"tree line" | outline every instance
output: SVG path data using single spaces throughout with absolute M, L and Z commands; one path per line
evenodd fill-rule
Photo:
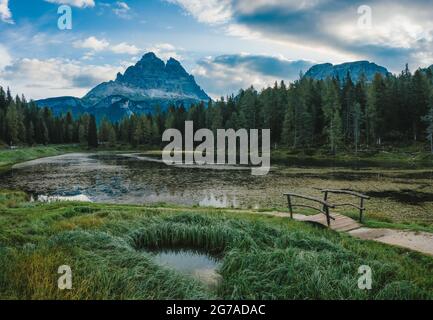
M 54 116 L 50 108 L 40 108 L 32 101 L 28 102 L 24 96 L 13 98 L 9 88 L 6 91 L 0 86 L 0 141 L 11 146 L 22 144 L 32 145 L 39 144 L 45 145 L 50 144 L 85 143 L 93 147 L 97 146 L 98 142 L 96 121 L 94 116 L 85 114 L 76 119 L 73 119 L 71 112 L 61 116 Z
M 39 109 L 34 102 L 27 102 L 24 97 L 12 98 L 9 89 L 5 92 L 0 89 L 0 139 L 9 144 L 25 143 L 29 144 L 66 143 L 86 143 L 96 147 L 98 143 L 142 145 L 160 145 L 162 134 L 166 128 L 175 128 L 183 132 L 185 120 L 194 121 L 195 130 L 206 128 L 213 130 L 222 129 L 271 129 L 271 141 L 273 145 L 293 149 L 325 148 L 332 153 L 349 149 L 357 152 L 362 147 L 368 149 L 386 144 L 401 145 L 416 142 L 429 142 L 433 152 L 433 72 L 429 69 L 419 69 L 412 74 L 407 66 L 400 74 L 384 76 L 378 73 L 371 82 L 362 74 L 357 82 L 353 82 L 349 74 L 344 79 L 330 78 L 323 80 L 316 80 L 302 76 L 296 81 L 287 85 L 283 81 L 260 91 L 252 87 L 245 90 L 240 90 L 238 94 L 220 98 L 217 102 L 199 103 L 186 108 L 182 105 L 169 107 L 166 111 L 158 107 L 153 114 L 133 115 L 113 124 L 106 118 L 100 120 L 97 127 L 94 116 L 85 114 L 74 120 L 70 112 L 56 118 L 48 108 Z

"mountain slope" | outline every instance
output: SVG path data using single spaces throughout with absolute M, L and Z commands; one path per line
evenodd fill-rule
M 319 64 L 311 67 L 304 76 L 318 80 L 322 80 L 328 78 L 337 78 L 337 77 L 341 80 L 346 79 L 348 72 L 353 82 L 357 82 L 360 78 L 363 73 L 368 81 L 372 81 L 377 72 L 385 76 L 389 74 L 389 71 L 385 68 L 374 63 L 367 61 L 358 61 L 354 62 L 351 62 L 335 65 L 329 63 Z
M 47 106 L 52 110 L 54 114 L 58 115 L 66 112 L 70 110 L 74 116 L 80 115 L 86 111 L 86 109 L 83 105 L 81 99 L 75 97 L 65 96 L 66 97 L 50 98 L 36 101 L 39 107 L 43 107 Z
M 132 114 L 153 113 L 158 106 L 165 110 L 171 104 L 178 105 L 182 104 L 187 108 L 192 104 L 202 101 L 206 102 L 211 99 L 196 83 L 194 77 L 187 72 L 177 60 L 171 58 L 165 63 L 151 52 L 144 55 L 137 64 L 128 68 L 123 75 L 119 73 L 114 81 L 104 82 L 95 87 L 81 99 L 72 97 L 64 97 L 45 99 L 36 102 L 41 107 L 49 107 L 57 114 L 64 113 L 70 110 L 76 115 L 86 112 L 94 114 L 99 118 L 106 116 L 113 121 L 117 121 L 124 117 Z

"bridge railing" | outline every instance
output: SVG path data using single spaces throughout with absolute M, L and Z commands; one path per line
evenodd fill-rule
M 347 190 L 327 189 L 319 189 L 323 194 L 324 192 L 324 197 L 323 201 L 327 203 L 329 196 L 329 194 L 338 194 L 349 195 L 355 197 L 359 199 L 359 205 L 351 203 L 341 203 L 333 204 L 334 206 L 335 207 L 350 206 L 355 208 L 359 210 L 359 220 L 362 224 L 363 220 L 363 216 L 365 211 L 366 211 L 365 204 L 365 200 L 371 199 L 370 198 L 370 197 L 366 195 L 360 193 Z
M 330 215 L 330 213 L 329 209 L 331 208 L 335 208 L 335 206 L 331 204 L 330 204 L 325 200 L 320 199 L 308 196 L 306 196 L 294 193 L 286 193 L 283 195 L 287 196 L 288 206 L 290 214 L 290 216 L 293 220 L 293 209 L 294 207 L 298 207 L 309 208 L 317 211 L 325 215 L 326 217 L 328 226 L 330 226 L 331 220 L 335 220 L 335 218 Z M 319 208 L 305 204 L 297 204 L 293 202 L 293 198 L 298 198 L 310 201 L 311 202 L 317 203 L 321 206 Z

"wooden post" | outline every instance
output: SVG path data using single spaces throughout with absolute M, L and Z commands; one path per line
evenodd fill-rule
M 328 191 L 325 191 L 324 194 L 324 202 L 327 202 L 328 196 Z M 326 211 L 326 205 L 324 205 L 322 210 L 325 211 Z
M 362 224 L 363 220 L 363 212 L 365 208 L 364 207 L 364 200 L 361 196 L 360 201 L 360 221 Z
M 290 195 L 287 195 L 288 203 L 289 210 L 291 219 L 293 219 L 293 211 L 291 201 Z
M 330 217 L 329 208 L 326 204 L 325 207 L 327 209 L 325 209 L 327 221 L 328 227 L 330 227 L 330 222 L 331 224 Z

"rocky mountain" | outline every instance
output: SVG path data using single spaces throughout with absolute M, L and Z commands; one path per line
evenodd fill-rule
M 344 80 L 349 72 L 352 81 L 357 82 L 363 73 L 368 81 L 372 81 L 377 72 L 385 76 L 391 73 L 387 69 L 374 63 L 367 61 L 357 61 L 355 62 L 351 62 L 335 65 L 328 63 L 321 64 L 315 65 L 308 70 L 304 76 L 319 80 L 325 79 L 329 77 L 334 78 L 338 77 L 340 80 Z
M 187 72 L 177 60 L 171 58 L 165 63 L 151 52 L 144 55 L 140 61 L 134 66 L 129 67 L 123 75 L 119 73 L 114 81 L 104 82 L 94 88 L 82 98 L 68 97 L 53 98 L 35 101 L 41 107 L 50 107 L 57 115 L 71 110 L 75 116 L 85 112 L 94 114 L 99 119 L 106 115 L 111 121 L 117 121 L 125 116 L 133 114 L 153 113 L 158 106 L 165 110 L 171 104 L 178 105 L 182 104 L 187 108 L 192 104 L 202 101 L 206 102 L 211 99 L 196 83 L 194 77 Z

